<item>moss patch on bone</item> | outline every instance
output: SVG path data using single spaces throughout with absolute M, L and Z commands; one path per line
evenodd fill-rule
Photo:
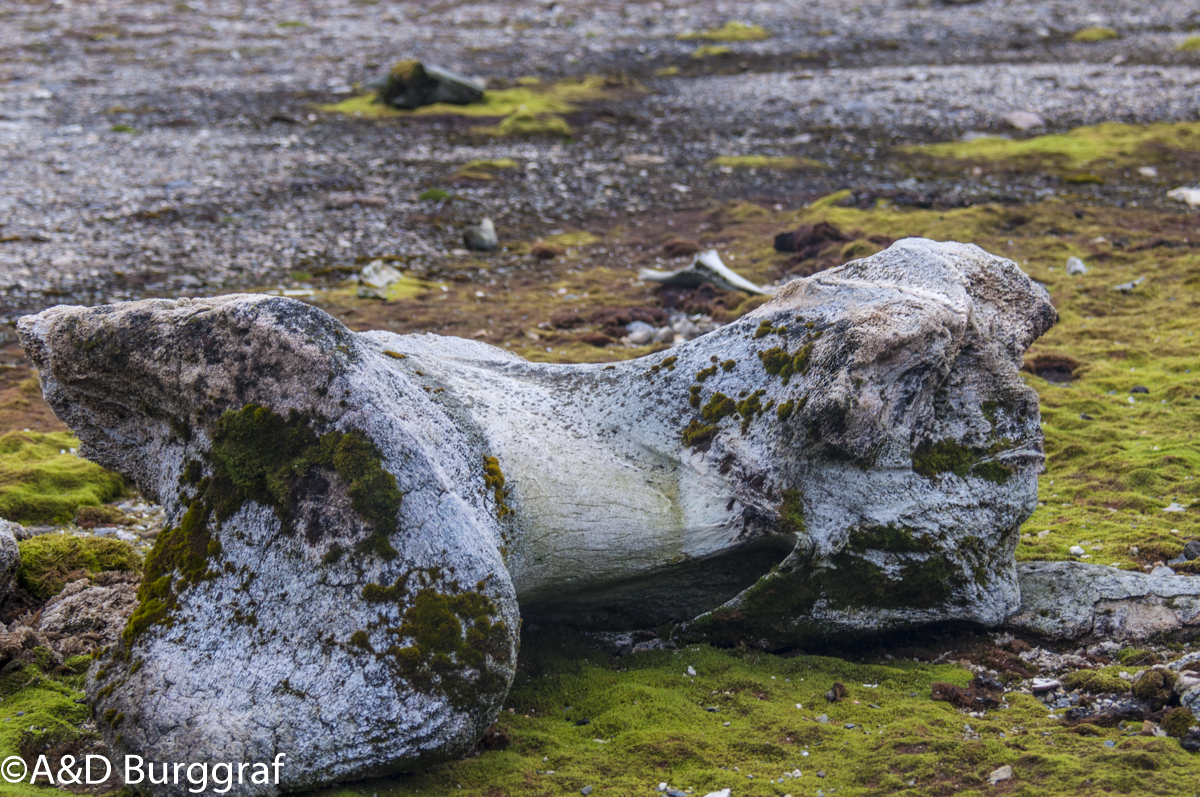
M 356 632 L 350 643 L 371 653 L 390 666 L 394 674 L 410 688 L 426 693 L 435 691 L 446 696 L 456 709 L 464 710 L 476 707 L 479 693 L 494 694 L 502 689 L 506 675 L 492 666 L 493 661 L 503 660 L 507 653 L 508 631 L 493 602 L 482 592 L 484 586 L 481 581 L 474 590 L 463 590 L 456 580 L 445 581 L 439 571 L 408 571 L 389 586 L 368 583 L 362 590 L 363 601 L 376 604 L 396 604 L 403 607 L 398 624 Z
M 115 500 L 125 495 L 127 491 L 122 477 L 74 454 L 80 442 L 70 434 L 56 433 L 19 432 L 13 431 L 0 436 L 0 517 L 16 522 L 65 524 L 70 522 L 81 506 L 95 506 Z
M 248 500 L 273 508 L 286 534 L 291 532 L 304 478 L 316 468 L 334 472 L 345 484 L 354 510 L 373 527 L 370 535 L 359 543 L 356 552 L 389 560 L 398 555 L 388 539 L 397 529 L 397 515 L 403 497 L 392 475 L 384 470 L 378 449 L 358 431 L 316 433 L 313 419 L 294 411 L 285 417 L 257 404 L 225 412 L 214 426 L 209 460 L 210 474 L 202 477 L 204 467 L 189 461 L 181 477 L 182 499 L 187 508 L 179 524 L 160 533 L 146 558 L 144 579 L 138 593 L 139 602 L 122 637 L 126 647 L 155 623 L 170 625 L 179 595 L 192 584 L 215 578 L 222 545 L 212 530 L 235 514 Z

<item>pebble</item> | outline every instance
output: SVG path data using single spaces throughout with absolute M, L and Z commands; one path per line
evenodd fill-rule
M 480 251 L 489 251 L 495 249 L 498 244 L 498 240 L 493 221 L 489 218 L 483 218 L 478 226 L 470 226 L 465 230 L 463 238 L 465 246 L 469 249 Z
M 1109 747 L 1115 747 L 1115 741 L 1111 740 L 1107 740 L 1104 742 L 1104 746 Z
M 830 721 L 826 714 L 820 714 L 816 719 L 817 723 L 826 724 Z
M 1081 556 L 1085 554 L 1085 550 L 1081 547 L 1076 545 L 1069 548 L 1069 554 L 1073 556 Z
M 999 782 L 1012 778 L 1013 774 L 1013 768 L 1009 765 L 1004 765 L 993 771 L 988 777 L 989 782 L 993 785 Z
M 1151 576 L 1174 576 L 1175 572 L 1172 568 L 1164 566 L 1157 566 L 1152 569 L 1150 573 Z
M 1176 502 L 1172 502 L 1169 506 L 1164 508 L 1162 511 L 1167 512 L 1182 512 L 1186 511 L 1186 507 Z
M 1039 678 L 1034 678 L 1032 682 L 1032 691 L 1036 694 L 1038 693 L 1052 691 L 1061 687 L 1061 683 L 1057 679 Z
M 686 671 L 687 675 L 691 677 L 697 677 L 697 672 L 693 667 L 689 665 Z
M 1037 114 L 1032 112 L 1017 110 L 1006 115 L 1005 120 L 1008 124 L 1017 129 L 1023 131 L 1045 126 L 1045 121 Z
M 1132 291 L 1145 280 L 1145 277 L 1139 277 L 1139 278 L 1113 286 L 1113 289 L 1124 292 L 1130 292 Z
M 594 788 L 590 785 L 585 785 L 580 791 L 581 794 L 586 796 L 592 794 Z
M 721 790 L 707 793 L 704 797 L 730 797 L 731 793 L 731 789 L 727 788 Z
M 1129 389 L 1129 393 L 1134 394 L 1149 394 L 1149 391 L 1147 387 L 1140 385 L 1136 385 Z
M 1072 256 L 1068 258 L 1066 265 L 1066 273 L 1069 275 L 1086 275 L 1090 271 L 1080 258 Z
M 1181 187 L 1170 191 L 1165 195 L 1169 198 L 1185 203 L 1191 207 L 1195 207 L 1200 206 L 1200 188 L 1185 187 Z

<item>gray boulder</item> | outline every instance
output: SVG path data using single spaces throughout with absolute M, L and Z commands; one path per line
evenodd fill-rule
M 20 561 L 20 553 L 17 541 L 16 531 L 20 529 L 20 525 L 4 520 L 0 520 L 0 603 L 8 595 L 15 583 L 15 577 Z
M 525 619 L 619 629 L 677 622 L 680 637 L 771 648 L 948 620 L 999 624 L 1020 605 L 1013 556 L 1020 524 L 1033 511 L 1043 455 L 1036 393 L 1017 376 L 1024 349 L 1057 318 L 1045 292 L 1010 262 L 968 245 L 908 239 L 877 255 L 787 285 L 753 314 L 662 354 L 618 364 L 534 364 L 481 342 L 428 335 L 354 334 L 320 311 L 292 300 L 257 295 L 48 310 L 19 322 L 23 345 L 40 370 L 48 402 L 83 440 L 82 453 L 125 475 L 166 508 L 173 523 L 156 544 L 130 625 L 88 676 L 92 699 L 112 747 L 158 760 L 224 760 L 232 749 L 248 761 L 288 752 L 285 791 L 404 769 L 463 752 L 495 718 L 512 675 L 518 604 Z
M 1024 562 L 1017 565 L 1022 600 L 1020 609 L 1006 622 L 1011 629 L 1057 639 L 1098 639 L 1130 642 L 1195 630 L 1200 624 L 1200 578 L 1187 576 L 1153 575 L 1080 562 L 1062 561 L 1058 562 Z

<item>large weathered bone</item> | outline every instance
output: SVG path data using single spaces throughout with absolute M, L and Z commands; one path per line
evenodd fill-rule
M 1022 353 L 1056 318 L 1046 293 L 1012 263 L 968 245 L 908 239 L 875 256 L 784 286 L 772 301 L 738 322 L 667 352 L 619 364 L 535 365 L 489 345 L 455 338 L 350 332 L 323 312 L 292 300 L 258 296 L 54 308 L 20 321 L 21 340 L 39 368 L 46 399 L 81 438 L 85 455 L 132 478 L 142 491 L 165 505 L 172 523 L 149 558 L 138 614 L 89 674 L 88 690 L 110 746 L 156 760 L 263 760 L 287 752 L 284 791 L 403 769 L 464 751 L 496 716 L 513 674 L 519 611 L 525 618 L 621 628 L 677 621 L 680 636 L 777 648 L 842 635 L 954 620 L 999 624 L 1020 605 L 1013 562 L 1018 527 L 1036 505 L 1036 476 L 1043 462 L 1036 394 L 1017 377 Z

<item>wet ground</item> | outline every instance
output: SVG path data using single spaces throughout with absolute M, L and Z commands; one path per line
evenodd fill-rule
M 564 231 L 617 232 L 605 260 L 615 268 L 635 265 L 639 226 L 663 226 L 663 214 L 706 210 L 732 198 L 791 208 L 838 188 L 900 192 L 920 203 L 951 206 L 986 201 L 1020 202 L 1055 194 L 1054 180 L 1011 181 L 924 173 L 893 149 L 898 144 L 950 140 L 978 130 L 1023 135 L 1004 120 L 1013 110 L 1037 113 L 1050 131 L 1106 121 L 1194 120 L 1200 53 L 1178 49 L 1200 17 L 1194 3 L 933 2 L 621 3 L 392 3 L 355 0 L 343 3 L 9 3 L 0 12 L 0 314 L 6 322 L 47 305 L 278 287 L 301 289 L 340 278 L 380 254 L 424 261 L 429 270 L 453 270 L 462 226 L 486 214 L 496 220 L 503 243 L 525 243 Z M 545 82 L 600 74 L 612 78 L 612 90 L 565 115 L 575 131 L 570 139 L 496 139 L 474 131 L 481 120 L 433 116 L 370 120 L 319 110 L 356 93 L 353 86 L 410 55 L 479 76 L 498 89 L 532 76 Z M 1163 189 L 1135 177 L 1127 182 L 1074 188 L 1098 202 L 1162 202 Z M 710 162 L 720 155 L 799 156 L 824 165 L 814 170 L 721 169 Z M 732 21 L 760 25 L 768 36 L 760 41 L 715 43 L 682 37 Z M 459 165 L 480 159 L 513 158 L 519 167 L 488 181 L 455 179 Z M 518 248 L 493 255 L 483 266 L 543 277 L 557 268 L 534 262 Z M 1086 28 L 1110 29 L 1119 37 L 1084 43 L 1072 38 Z M 452 191 L 453 202 L 421 201 L 416 197 L 435 185 Z M 705 44 L 729 51 L 695 58 Z

